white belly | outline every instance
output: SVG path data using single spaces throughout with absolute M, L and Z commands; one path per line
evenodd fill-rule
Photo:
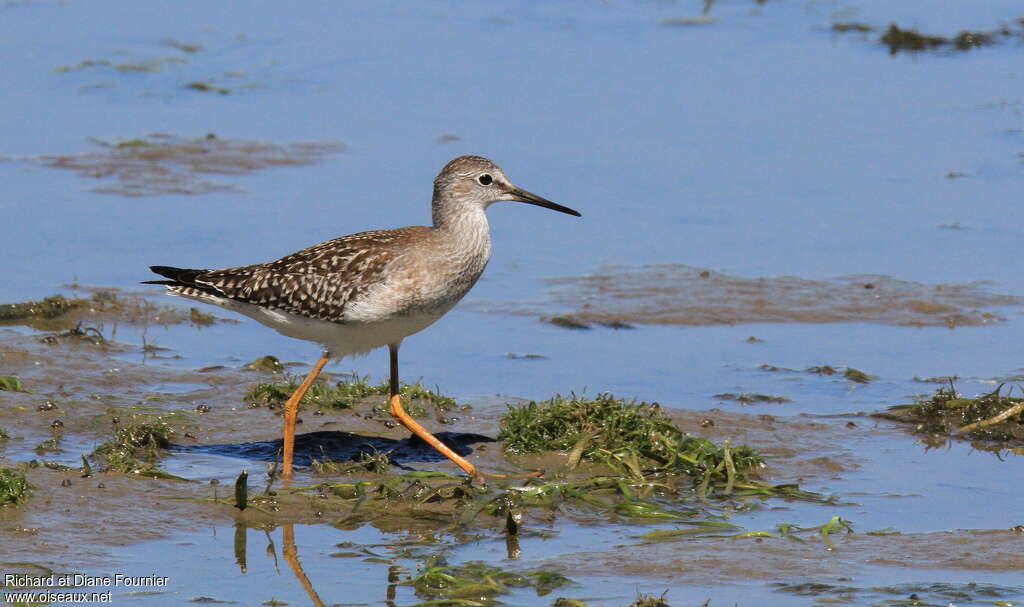
M 367 322 L 357 322 L 337 323 L 315 319 L 205 294 L 201 296 L 183 296 L 191 299 L 219 306 L 248 316 L 286 336 L 319 344 L 334 358 L 365 354 L 376 348 L 401 342 L 404 337 L 421 331 L 439 319 L 451 307 Z

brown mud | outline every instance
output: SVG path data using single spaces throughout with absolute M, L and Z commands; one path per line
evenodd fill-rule
M 235 186 L 210 180 L 210 175 L 243 175 L 273 167 L 298 166 L 314 163 L 343 149 L 342 144 L 334 142 L 277 144 L 243 139 L 224 139 L 212 134 L 200 137 L 186 137 L 164 134 L 152 134 L 144 137 L 112 141 L 94 140 L 100 149 L 79 154 L 41 156 L 34 160 L 45 166 L 76 171 L 81 176 L 105 181 L 92 189 L 96 192 L 134 197 L 167 194 L 202 194 L 211 192 L 237 190 Z M 203 83 L 193 83 L 192 88 L 199 89 Z
M 731 325 L 747 323 L 816 323 L 863 322 L 902 326 L 937 326 L 950 328 L 993 324 L 1006 319 L 990 309 L 1024 305 L 1024 297 L 986 292 L 981 283 L 927 284 L 900 280 L 880 275 L 855 275 L 829 281 L 812 280 L 788 276 L 752 278 L 734 276 L 680 264 L 665 264 L 636 267 L 617 267 L 578 277 L 551 279 L 553 289 L 545 306 L 572 306 L 571 312 L 554 316 L 557 326 L 586 329 L 592 325 L 629 326 L 634 324 L 701 325 Z M 548 317 L 545 309 L 527 309 L 511 306 L 499 307 L 495 310 Z
M 648 579 L 697 585 L 746 580 L 794 579 L 827 580 L 832 583 L 842 583 L 842 578 L 862 576 L 875 566 L 915 569 L 1008 572 L 1020 570 L 1024 565 L 1024 536 L 1008 530 L 959 530 L 927 533 L 883 534 L 860 532 L 833 534 L 828 538 L 804 537 L 797 541 L 784 537 L 681 537 L 669 541 L 645 542 L 620 547 L 608 552 L 588 552 L 560 557 L 558 562 L 578 575 L 600 575 L 612 569 L 625 576 L 641 576 Z

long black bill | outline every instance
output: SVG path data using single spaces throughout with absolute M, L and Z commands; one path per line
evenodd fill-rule
M 509 193 L 513 198 L 513 200 L 539 206 L 578 217 L 582 215 L 576 210 L 558 204 L 519 188 L 513 188 Z

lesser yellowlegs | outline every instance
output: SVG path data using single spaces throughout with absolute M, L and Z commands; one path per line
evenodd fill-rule
M 498 201 L 524 202 L 576 216 L 580 213 L 514 186 L 496 164 L 480 156 L 461 156 L 450 161 L 435 178 L 432 205 L 433 225 L 364 232 L 327 241 L 271 262 L 221 270 L 187 269 L 153 265 L 150 270 L 169 279 L 147 283 L 166 285 L 168 292 L 245 314 L 287 336 L 318 343 L 324 348 L 321 357 L 284 406 L 283 476 L 291 477 L 297 409 L 302 397 L 329 359 L 364 353 L 386 344 L 390 353 L 390 412 L 398 421 L 475 478 L 479 476 L 475 467 L 423 428 L 404 411 L 399 394 L 398 351 L 403 338 L 426 328 L 450 310 L 475 284 L 489 260 L 491 247 L 485 208 Z

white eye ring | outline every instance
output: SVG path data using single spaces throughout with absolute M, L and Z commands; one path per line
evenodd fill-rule
M 477 180 L 481 185 L 486 186 L 490 185 L 493 181 L 492 175 L 487 174 L 483 174 L 478 177 Z

